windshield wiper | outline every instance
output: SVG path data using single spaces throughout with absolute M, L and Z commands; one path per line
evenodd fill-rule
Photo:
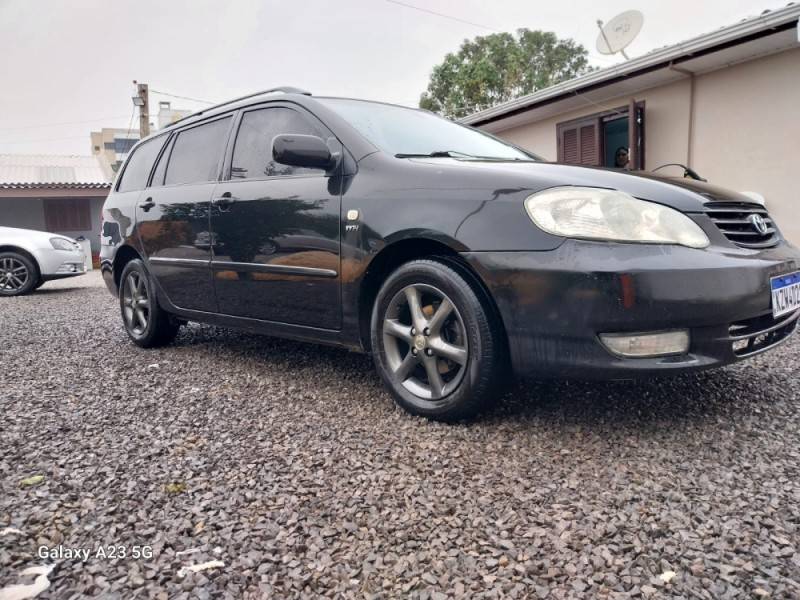
M 433 158 L 437 157 L 464 158 L 478 160 L 484 160 L 501 162 L 512 161 L 529 161 L 534 162 L 533 159 L 528 159 L 512 157 L 500 157 L 473 155 L 456 151 L 434 151 L 429 153 L 399 153 L 394 156 L 398 158 Z
M 477 156 L 473 158 L 484 160 L 500 162 L 510 162 L 508 161 L 517 162 L 537 162 L 532 158 L 506 157 L 481 156 Z
M 447 150 L 441 150 L 437 151 L 433 151 L 428 153 L 401 153 L 395 154 L 395 158 L 421 158 L 444 157 L 458 158 L 459 157 L 476 158 L 473 156 L 462 152 Z

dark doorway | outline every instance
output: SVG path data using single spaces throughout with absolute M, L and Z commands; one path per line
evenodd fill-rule
M 603 127 L 604 161 L 603 166 L 611 168 L 618 167 L 616 163 L 616 151 L 623 148 L 627 154 L 629 141 L 629 125 L 627 116 L 612 119 L 604 122 Z

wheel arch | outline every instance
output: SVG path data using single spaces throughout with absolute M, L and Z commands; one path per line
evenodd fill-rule
M 118 294 L 122 271 L 123 271 L 128 262 L 134 259 L 140 259 L 142 258 L 139 252 L 130 245 L 125 244 L 119 247 L 115 253 L 112 265 L 112 273 L 115 287 Z
M 385 246 L 371 261 L 360 284 L 358 309 L 359 337 L 362 348 L 367 352 L 371 352 L 370 331 L 370 322 L 374 303 L 381 286 L 391 273 L 403 264 L 418 259 L 430 259 L 438 261 L 454 269 L 468 282 L 480 299 L 489 309 L 501 332 L 505 348 L 508 348 L 507 334 L 498 308 L 488 288 L 481 278 L 459 254 L 460 248 L 456 249 L 442 240 L 428 237 L 405 237 Z
M 41 267 L 35 256 L 29 251 L 22 247 L 11 244 L 2 244 L 0 247 L 0 252 L 11 252 L 19 254 L 23 256 L 32 262 L 36 269 L 38 280 L 42 277 Z

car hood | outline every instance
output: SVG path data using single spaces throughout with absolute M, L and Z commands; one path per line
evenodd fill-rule
M 710 184 L 686 178 L 662 176 L 645 171 L 629 172 L 610 169 L 565 165 L 552 163 L 483 161 L 442 158 L 428 159 L 412 159 L 416 164 L 447 170 L 451 176 L 458 169 L 476 187 L 486 185 L 491 189 L 520 187 L 534 192 L 558 186 L 586 186 L 620 190 L 634 197 L 666 205 L 684 212 L 701 212 L 704 204 L 711 201 L 754 203 L 753 199 L 745 195 Z

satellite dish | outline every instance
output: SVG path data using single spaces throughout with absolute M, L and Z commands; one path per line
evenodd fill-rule
M 628 10 L 616 16 L 604 25 L 601 20 L 596 21 L 600 30 L 595 47 L 601 54 L 612 55 L 619 52 L 627 59 L 624 49 L 633 41 L 640 31 L 644 22 L 644 15 L 639 10 Z

